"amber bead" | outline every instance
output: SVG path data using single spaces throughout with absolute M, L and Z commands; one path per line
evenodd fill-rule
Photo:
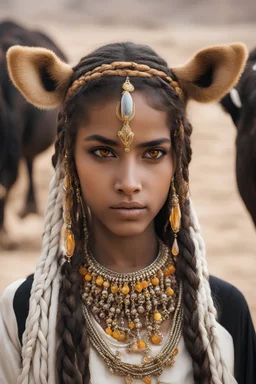
M 161 340 L 161 337 L 158 335 L 154 334 L 153 336 L 152 334 L 151 340 L 153 344 L 160 344 Z
M 140 349 L 144 349 L 146 347 L 146 343 L 141 339 L 140 338 L 137 342 L 138 348 Z
M 103 284 L 104 288 L 109 288 L 110 284 L 110 282 L 108 281 L 104 281 Z
M 69 195 L 65 197 L 64 202 L 64 206 L 63 204 L 65 214 L 71 213 L 70 212 L 73 206 L 73 199 L 71 194 L 67 194 Z
M 136 326 L 135 325 L 134 322 L 130 322 L 129 324 L 129 328 L 132 329 Z
M 145 281 L 141 281 L 143 282 L 141 283 L 143 287 L 144 288 L 148 288 L 149 284 L 149 282 L 144 280 Z
M 176 270 L 176 269 L 173 264 L 168 264 L 168 266 L 167 267 L 171 274 L 174 274 Z
M 119 289 L 117 285 L 112 285 L 111 287 L 111 291 L 112 293 L 116 293 L 120 290 Z
M 121 331 L 120 332 L 120 336 L 119 334 L 118 341 L 120 342 L 124 342 L 126 340 L 126 336 L 125 332 Z
M 66 229 L 64 235 L 64 241 L 66 253 L 66 256 L 71 257 L 73 255 L 75 248 L 75 241 L 74 236 L 72 231 L 68 229 Z
M 85 276 L 87 273 L 88 272 L 86 268 L 82 266 L 81 267 L 80 265 L 79 270 L 80 275 Z
M 167 268 L 165 268 L 163 272 L 165 277 L 167 277 L 171 275 L 171 273 L 169 269 Z
M 102 277 L 100 276 L 99 275 L 96 279 L 96 283 L 98 286 L 102 286 L 104 281 Z
M 172 201 L 173 206 L 172 206 L 171 210 L 171 214 L 169 218 L 170 223 L 173 231 L 175 233 L 179 232 L 180 229 L 181 215 L 179 204 L 179 202 L 177 198 L 174 198 Z
M 87 273 L 84 278 L 86 281 L 91 281 L 92 279 L 92 275 L 89 273 Z
M 125 295 L 129 293 L 130 291 L 130 289 L 128 285 L 124 285 L 121 290 L 124 295 L 125 293 Z
M 174 353 L 173 351 L 173 356 L 176 356 L 179 352 L 178 348 L 175 348 Z
M 161 320 L 162 316 L 159 312 L 155 312 L 157 313 L 154 313 L 154 320 L 159 321 Z
M 153 277 L 151 281 L 154 286 L 157 286 L 159 283 L 159 279 L 156 277 L 154 277 L 154 279 Z
M 143 288 L 143 287 L 142 283 L 139 283 L 139 282 L 135 285 L 135 289 L 137 292 L 141 292 Z
M 120 331 L 116 329 L 115 329 L 112 334 L 112 337 L 116 339 L 117 341 L 120 336 Z
M 174 290 L 170 287 L 169 286 L 166 290 L 166 294 L 169 296 L 173 296 L 174 294 Z
M 151 378 L 147 376 L 148 377 L 143 378 L 144 383 L 149 384 L 151 384 Z
M 137 343 L 135 343 L 131 345 L 130 350 L 130 351 L 134 353 L 138 352 L 138 347 Z
M 110 335 L 111 336 L 112 336 L 112 332 L 113 333 L 111 329 L 112 328 L 107 327 L 105 330 L 106 334 Z
M 179 249 L 177 240 L 176 237 L 173 243 L 172 249 L 172 253 L 175 257 L 176 256 L 179 254 Z

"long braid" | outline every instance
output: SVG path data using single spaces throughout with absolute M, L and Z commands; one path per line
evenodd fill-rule
M 49 199 L 46 214 L 41 256 L 38 263 L 31 292 L 29 311 L 28 317 L 26 323 L 26 329 L 23 338 L 22 359 L 23 357 L 23 368 L 18 380 L 18 384 L 33 383 L 40 384 L 48 381 L 47 366 L 54 368 L 54 363 L 55 359 L 49 359 L 48 352 L 50 348 L 54 348 L 55 340 L 55 325 L 54 316 L 51 316 L 51 307 L 54 312 L 54 306 L 50 307 L 51 301 L 55 301 L 58 291 L 58 262 L 56 256 L 59 251 L 59 242 L 62 223 L 62 214 L 61 167 L 59 163 L 50 185 Z M 48 335 L 51 334 L 50 347 L 48 344 Z M 35 352 L 40 360 L 33 358 Z M 40 361 L 40 366 L 34 364 L 35 361 Z M 49 325 L 49 317 L 53 319 Z M 48 372 L 53 372 L 51 368 Z M 50 375 L 54 377 L 54 372 Z
M 61 269 L 61 284 L 59 292 L 59 297 L 57 323 L 58 344 L 57 351 L 57 365 L 58 379 L 59 383 L 68 384 L 87 384 L 89 381 L 89 341 L 82 311 L 80 296 L 81 278 L 79 274 L 79 267 L 83 262 L 83 251 L 84 239 L 82 214 L 77 218 L 76 213 L 81 210 L 74 191 L 73 199 L 72 222 L 72 230 L 75 236 L 76 244 L 76 250 L 71 263 L 64 262 Z M 72 107 L 66 115 L 63 111 L 59 116 L 59 120 L 60 124 L 64 123 L 65 129 L 59 130 L 59 139 L 61 140 L 55 148 L 58 153 L 64 153 L 64 146 L 70 153 L 73 139 L 69 134 L 68 124 L 71 119 L 72 111 Z M 68 160 L 68 168 L 73 177 L 77 177 L 73 157 L 69 155 Z

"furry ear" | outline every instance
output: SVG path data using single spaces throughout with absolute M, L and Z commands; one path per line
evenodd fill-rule
M 186 65 L 178 67 L 172 69 L 173 73 L 177 76 L 179 83 L 186 94 L 188 99 L 193 99 L 199 102 L 208 102 L 220 100 L 237 82 L 244 68 L 248 55 L 246 46 L 241 43 L 234 43 L 229 45 L 220 45 L 206 48 L 198 52 Z
M 7 52 L 7 62 L 9 75 L 13 83 L 16 87 L 31 104 L 43 109 L 52 109 L 60 105 L 64 100 L 73 72 L 72 68 L 66 63 L 60 60 L 53 51 L 44 48 L 17 46 L 12 46 Z

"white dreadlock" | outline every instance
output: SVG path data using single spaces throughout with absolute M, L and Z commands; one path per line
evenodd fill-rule
M 62 207 L 62 195 L 63 174 L 61 165 L 58 161 L 56 170 L 50 184 L 48 204 L 46 213 L 44 234 L 43 238 L 41 255 L 36 267 L 29 305 L 29 312 L 26 323 L 26 328 L 23 336 L 22 359 L 22 370 L 17 383 L 20 384 L 55 384 L 56 334 L 56 324 L 59 290 L 60 278 L 59 280 L 60 268 L 58 264 L 58 256 L 60 253 L 60 241 L 61 229 L 63 224 Z
M 190 199 L 189 203 L 190 209 L 190 217 L 192 226 L 190 228 L 190 235 L 195 247 L 195 253 L 197 264 L 197 271 L 200 283 L 197 293 L 199 321 L 199 328 L 201 335 L 203 344 L 206 349 L 209 360 L 212 377 L 212 384 L 233 384 L 237 382 L 229 371 L 223 359 L 220 347 L 220 343 L 216 328 L 217 326 L 217 312 L 213 302 L 209 281 L 209 275 L 206 260 L 205 244 L 200 232 L 200 228 L 197 216 Z

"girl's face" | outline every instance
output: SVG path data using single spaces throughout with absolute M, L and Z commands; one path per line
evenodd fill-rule
M 124 147 L 117 135 L 122 126 L 122 122 L 116 117 L 116 106 L 120 99 L 109 100 L 99 105 L 94 105 L 89 108 L 87 122 L 78 126 L 75 148 L 75 162 L 81 186 L 83 197 L 90 210 L 93 230 L 105 230 L 118 236 L 132 236 L 141 234 L 147 229 L 154 225 L 154 219 L 164 204 L 166 200 L 174 170 L 174 155 L 171 143 L 170 132 L 167 122 L 167 113 L 155 109 L 149 105 L 144 95 L 136 91 L 132 94 L 136 111 L 134 119 L 130 123 L 131 129 L 134 133 L 134 138 L 128 153 L 124 152 Z

